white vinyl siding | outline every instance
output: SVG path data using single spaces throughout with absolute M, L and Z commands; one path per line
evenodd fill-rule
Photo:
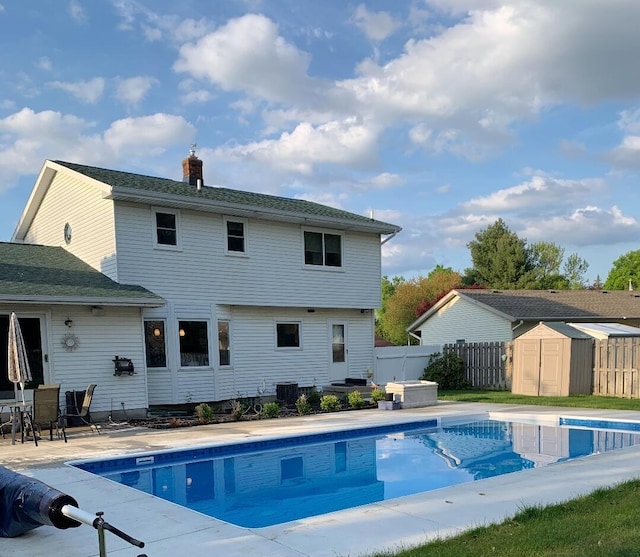
M 63 404 L 66 391 L 85 390 L 91 382 L 97 385 L 91 407 L 91 411 L 105 416 L 114 411 L 121 413 L 123 401 L 125 411 L 133 412 L 148 408 L 146 377 L 145 352 L 139 308 L 124 308 L 104 307 L 101 315 L 94 315 L 88 306 L 52 306 L 51 319 L 47 326 L 47 335 L 50 346 L 49 363 L 52 375 L 51 383 L 61 383 L 61 395 Z M 114 375 L 114 359 L 116 355 L 131 359 L 135 368 L 134 375 L 123 374 L 119 376 Z M 72 351 L 66 351 L 61 342 L 63 334 L 74 333 L 78 339 L 78 347 Z M 74 322 L 71 328 L 65 326 L 64 321 L 68 318 Z
M 251 257 L 226 257 L 226 235 L 223 216 L 219 215 L 182 210 L 181 215 L 182 248 L 180 252 L 148 249 L 152 239 L 151 212 L 148 207 L 118 202 L 116 206 L 118 228 L 117 232 L 118 260 L 121 281 L 144 286 L 163 297 L 176 303 L 188 303 L 197 299 L 200 303 L 257 306 L 358 308 L 362 309 L 377 308 L 380 303 L 380 236 L 347 231 L 343 235 L 343 265 L 340 272 L 311 268 L 303 264 L 303 241 L 300 227 L 296 225 L 251 219 L 248 224 L 251 232 Z
M 97 270 L 117 281 L 117 277 L 113 201 L 103 199 L 103 194 L 99 187 L 85 182 L 60 170 L 55 176 L 25 237 L 25 243 L 31 243 L 63 247 Z M 73 232 L 69 245 L 64 241 L 64 227 L 68 222 Z
M 508 341 L 512 340 L 511 322 L 489 310 L 485 309 L 462 298 L 455 297 L 427 319 L 418 329 L 421 333 L 421 344 L 426 345 L 453 343 L 459 340 L 467 342 L 481 342 Z

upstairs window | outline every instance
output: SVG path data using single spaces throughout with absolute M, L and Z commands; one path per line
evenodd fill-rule
M 159 247 L 174 248 L 179 248 L 179 213 L 174 211 L 154 209 L 155 240 L 155 245 Z
M 246 222 L 237 219 L 235 220 L 225 220 L 226 235 L 227 243 L 227 252 L 237 254 L 242 254 L 246 253 Z
M 304 236 L 305 264 L 317 266 L 342 267 L 342 236 L 337 234 L 305 231 Z

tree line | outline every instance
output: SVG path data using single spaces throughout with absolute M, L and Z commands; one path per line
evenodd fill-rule
M 467 244 L 473 266 L 461 273 L 439 265 L 426 276 L 409 279 L 397 276 L 390 279 L 386 276 L 382 276 L 382 306 L 376 313 L 376 336 L 398 345 L 410 344 L 412 340 L 406 329 L 409 325 L 436 303 L 453 288 L 529 289 L 608 289 L 613 290 L 640 287 L 640 250 L 630 252 L 623 255 L 615 261 L 604 284 L 598 275 L 593 283 L 588 284 L 585 278 L 589 263 L 575 252 L 565 257 L 565 249 L 553 242 L 538 242 L 529 244 L 510 229 L 502 219 L 498 219 L 495 223 L 476 233 L 474 239 Z

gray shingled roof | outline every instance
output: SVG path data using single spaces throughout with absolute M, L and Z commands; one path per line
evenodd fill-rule
M 89 177 L 116 188 L 128 188 L 166 196 L 173 196 L 224 204 L 225 206 L 232 205 L 246 209 L 262 210 L 330 219 L 334 221 L 379 228 L 381 233 L 387 234 L 400 231 L 400 227 L 353 213 L 337 209 L 313 202 L 270 195 L 218 187 L 203 186 L 200 190 L 183 182 L 174 180 L 88 166 L 56 160 L 54 162 Z
M 573 327 L 569 324 L 556 322 L 542 322 L 540 323 L 568 338 L 593 340 L 593 337 L 585 332 Z
M 163 299 L 140 286 L 119 284 L 91 267 L 61 247 L 0 242 L 0 301 L 38 301 L 52 303 L 101 303 L 116 305 L 163 305 Z
M 578 321 L 606 319 L 640 318 L 640 291 L 562 290 L 553 291 L 541 290 L 506 290 L 502 291 L 475 289 L 457 289 L 458 293 L 477 302 L 484 304 L 508 316 L 513 320 L 566 321 Z

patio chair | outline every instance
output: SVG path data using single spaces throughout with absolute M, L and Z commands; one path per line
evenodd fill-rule
M 53 440 L 53 430 L 55 426 L 57 438 L 62 437 L 66 443 L 67 441 L 64 422 L 61 418 L 61 413 L 59 400 L 60 388 L 60 384 L 50 384 L 48 385 L 40 385 L 34 390 L 31 420 L 34 431 L 32 433 L 35 435 L 40 432 L 41 426 L 46 425 L 49 427 L 50 440 Z
M 95 384 L 90 384 L 87 388 L 82 405 L 79 411 L 76 409 L 76 413 L 70 412 L 67 406 L 67 412 L 61 415 L 61 419 L 75 418 L 81 421 L 99 434 L 101 433 L 97 425 L 92 421 L 90 413 L 90 408 L 92 401 L 94 391 L 97 385 Z

